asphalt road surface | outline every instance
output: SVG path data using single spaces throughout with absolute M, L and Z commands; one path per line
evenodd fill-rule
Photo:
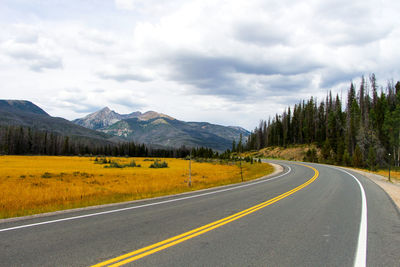
M 126 264 L 130 266 L 366 266 L 400 266 L 400 212 L 386 193 L 371 181 L 358 174 L 323 165 L 311 164 L 299 165 L 295 163 L 274 161 L 284 167 L 284 172 L 271 178 L 198 192 L 114 206 L 0 223 L 0 266 L 9 266 L 117 266 Z

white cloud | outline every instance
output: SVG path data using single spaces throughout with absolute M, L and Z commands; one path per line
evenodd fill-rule
M 14 39 L 10 39 L 1 44 L 1 47 L 4 54 L 19 62 L 23 65 L 28 66 L 31 70 L 39 72 L 45 69 L 58 69 L 63 67 L 62 59 L 60 55 L 60 51 L 58 51 L 56 43 L 52 40 L 44 37 L 39 37 L 37 33 L 28 31 L 26 35 L 17 35 Z
M 84 12 L 69 15 L 47 12 L 52 15 L 46 15 L 46 3 L 40 11 L 31 10 L 27 18 L 20 17 L 18 25 L 10 18 L 1 21 L 2 31 L 0 35 L 0 76 L 5 87 L 15 89 L 15 96 L 25 95 L 29 98 L 39 100 L 55 114 L 72 118 L 102 106 L 110 106 L 120 112 L 130 112 L 134 109 L 151 109 L 187 120 L 208 120 L 215 123 L 244 126 L 251 129 L 259 120 L 280 111 L 286 106 L 313 95 L 321 97 L 329 90 L 347 90 L 342 85 L 374 71 L 383 82 L 389 79 L 400 79 L 400 24 L 396 10 L 400 10 L 400 2 L 373 0 L 362 1 L 328 0 L 323 2 L 314 0 L 298 1 L 288 0 L 276 1 L 254 0 L 249 1 L 219 0 L 173 0 L 169 1 L 141 0 L 116 0 L 109 5 L 92 6 L 91 16 L 83 16 Z M 44 95 L 41 99 L 32 92 L 32 85 Z M 72 1 L 65 4 L 68 10 L 79 3 Z M 18 9 L 18 5 L 10 5 L 8 14 L 14 14 L 11 9 Z M 26 11 L 22 7 L 14 13 Z M 67 88 L 79 88 L 74 92 Z
M 116 7 L 120 9 L 122 9 L 133 10 L 135 6 L 135 2 L 138 0 L 134 1 L 136 0 L 115 0 Z

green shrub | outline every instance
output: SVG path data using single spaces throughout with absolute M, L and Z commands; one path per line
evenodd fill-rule
M 130 163 L 125 166 L 127 167 L 138 167 L 138 166 L 134 160 L 130 160 L 132 161 Z
M 105 168 L 124 168 L 125 166 L 115 161 L 112 161 L 109 166 L 105 166 Z
M 51 178 L 52 176 L 52 174 L 48 172 L 45 172 L 44 175 L 43 173 L 41 177 L 44 178 Z
M 135 167 L 141 167 L 141 165 L 135 164 L 137 163 L 133 160 L 128 164 L 122 164 L 116 161 L 114 161 L 110 162 L 110 165 L 106 166 L 103 167 L 105 168 L 118 168 Z
M 95 164 L 106 164 L 111 163 L 111 162 L 110 158 L 108 161 L 107 158 L 100 158 L 100 159 L 96 157 L 94 161 Z
M 152 164 L 151 163 L 150 168 L 167 168 L 168 166 L 168 164 L 164 161 L 162 162 L 158 160 L 157 160 Z

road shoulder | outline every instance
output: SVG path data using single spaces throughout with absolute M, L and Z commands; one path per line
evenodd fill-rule
M 396 182 L 389 182 L 387 178 L 383 176 L 364 171 L 354 169 L 350 168 L 345 168 L 347 169 L 358 173 L 368 178 L 374 182 L 384 190 L 391 198 L 398 208 L 399 210 L 400 208 L 400 184 Z

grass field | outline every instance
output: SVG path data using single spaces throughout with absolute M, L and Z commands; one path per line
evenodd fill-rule
M 136 158 L 106 158 L 115 162 L 117 166 L 128 165 L 133 161 L 141 167 L 105 168 L 111 164 L 98 164 L 94 157 L 15 156 L 0 156 L 0 218 L 14 217 L 72 208 L 140 199 L 178 193 L 221 185 L 240 182 L 240 169 L 236 163 L 201 163 L 192 161 L 192 187 L 188 188 L 189 161 L 180 159 L 161 159 L 168 164 L 168 168 L 148 168 L 154 163 L 154 159 Z M 272 172 L 273 168 L 269 164 L 254 163 L 256 164 L 243 163 L 243 175 L 245 181 L 257 178 Z

